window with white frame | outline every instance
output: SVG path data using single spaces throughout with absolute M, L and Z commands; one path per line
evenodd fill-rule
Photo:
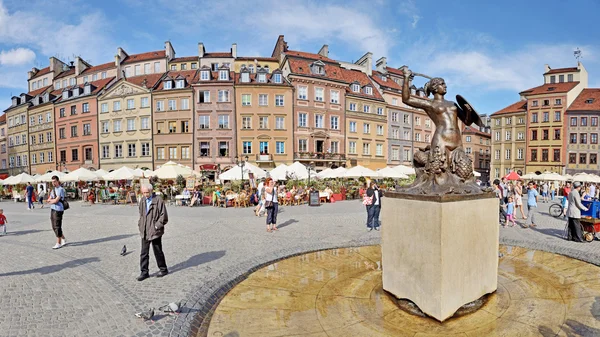
M 306 139 L 299 139 L 298 142 L 298 151 L 301 152 L 306 152 L 308 151 L 308 147 L 307 145 L 308 143 Z
M 334 130 L 338 130 L 339 128 L 339 117 L 335 116 L 331 116 L 330 119 L 330 128 Z
M 307 127 L 307 114 L 305 113 L 299 113 L 298 116 L 298 126 L 301 127 Z
M 51 122 L 52 120 L 52 114 L 51 112 L 47 112 L 46 115 L 46 122 Z
M 339 104 L 339 91 L 337 90 L 331 90 L 330 93 L 330 102 L 335 104 Z
M 134 131 L 135 129 L 135 119 L 127 119 L 127 131 Z
M 307 95 L 308 87 L 306 86 L 299 86 L 298 89 L 298 99 L 306 100 L 307 99 Z
M 209 129 L 210 127 L 210 116 L 206 115 L 200 115 L 198 119 L 199 121 L 199 129 Z
M 421 135 L 420 133 L 416 133 L 415 136 L 415 141 L 420 142 L 421 140 Z
M 397 98 L 393 98 L 392 101 L 392 105 L 396 106 L 398 105 L 398 101 Z
M 368 95 L 372 95 L 373 93 L 373 88 L 369 86 L 365 87 L 365 93 Z
M 113 104 L 113 111 L 119 111 L 121 110 L 121 106 L 120 101 L 114 101 Z
M 165 90 L 172 89 L 172 81 L 170 80 L 165 80 L 164 83 L 164 88 Z
M 383 156 L 383 144 L 376 144 L 376 156 Z
M 179 88 L 184 88 L 185 86 L 185 80 L 181 79 L 179 79 L 175 81 L 176 87 L 176 88 L 181 89 Z
M 397 112 L 392 112 L 391 115 L 391 121 L 394 122 L 398 122 L 399 113 Z
M 495 150 L 495 160 L 500 160 L 500 150 Z
M 181 109 L 184 110 L 188 110 L 189 108 L 189 99 L 187 98 L 182 98 L 181 101 Z
M 142 148 L 142 152 L 141 155 L 144 156 L 150 156 L 150 143 L 146 142 L 145 143 L 141 143 Z
M 417 116 L 416 118 L 415 116 L 415 125 L 420 126 L 421 124 L 421 117 Z
M 524 132 L 518 132 L 517 136 L 517 140 L 524 140 Z
M 119 158 L 123 157 L 122 144 L 117 144 L 114 147 L 115 158 Z
M 517 149 L 517 159 L 521 160 L 523 159 L 524 151 L 522 148 L 518 148 L 520 149 Z
M 135 107 L 134 99 L 127 99 L 127 108 L 128 110 L 136 108 Z
M 202 71 L 201 72 L 201 80 L 206 81 L 210 79 L 210 75 L 208 70 L 204 70 Z
M 177 147 L 169 147 L 169 159 L 177 159 Z
M 242 94 L 242 106 L 250 106 L 251 104 L 251 95 L 249 94 Z
M 354 141 L 350 141 L 348 144 L 348 153 L 352 154 L 356 154 L 356 142 Z
M 370 124 L 368 123 L 363 123 L 363 133 L 365 134 L 369 134 L 370 132 Z
M 349 121 L 349 132 L 353 133 L 357 132 L 357 123 L 355 121 L 351 121 L 350 123 Z
M 363 104 L 363 112 L 368 113 L 370 113 L 370 105 L 365 104 L 364 106 Z
M 261 83 L 266 83 L 266 74 L 261 73 L 261 74 L 258 75 L 258 82 Z
M 425 121 L 425 126 L 428 128 L 432 127 L 431 126 L 431 121 L 428 117 Z
M 266 116 L 260 116 L 259 119 L 259 129 L 268 129 L 268 117 Z
M 109 131 L 109 122 L 107 121 L 103 121 L 101 124 L 101 133 L 108 133 Z
M 134 143 L 129 143 L 128 146 L 128 157 L 135 157 L 136 155 L 136 144 Z
M 93 134 L 91 132 L 91 124 L 89 123 L 84 123 L 83 126 L 83 135 L 89 135 Z
M 275 95 L 275 106 L 284 106 L 284 95 Z
M 266 94 L 259 94 L 259 106 L 268 106 L 268 95 Z
M 392 138 L 395 139 L 400 139 L 400 130 L 397 128 L 393 128 L 392 131 Z
M 121 126 L 121 120 L 114 120 L 113 123 L 113 132 L 118 132 L 122 131 Z
M 509 141 L 510 139 L 511 141 L 511 131 L 506 131 L 505 134 L 505 140 Z
M 221 129 L 229 129 L 229 115 L 219 115 L 218 118 L 218 128 Z
M 44 163 L 45 161 L 45 154 L 44 152 L 40 152 L 39 155 L 39 161 L 40 163 Z
M 282 141 L 276 141 L 276 154 L 285 154 L 285 143 Z
M 352 91 L 357 93 L 360 92 L 360 85 L 355 83 L 356 84 L 352 84 L 351 87 L 351 89 Z
M 324 116 L 322 115 L 316 114 L 315 117 L 315 128 L 324 128 Z
M 282 83 L 282 77 L 280 73 L 275 73 L 277 74 L 273 74 L 273 82 L 278 84 Z
M 109 158 L 110 156 L 109 145 L 103 145 L 102 148 L 102 158 Z
M 229 90 L 219 90 L 218 93 L 218 101 L 221 102 L 230 102 L 230 97 L 229 92 L 230 94 Z
M 285 129 L 285 117 L 281 116 L 277 116 L 276 119 L 276 124 L 275 128 L 279 130 L 281 130 Z
M 149 107 L 149 98 L 147 97 L 142 97 L 140 102 L 142 103 L 140 104 L 141 108 L 145 108 Z
M 229 80 L 229 71 L 225 70 L 220 70 L 219 73 L 219 80 Z
M 411 135 L 409 131 L 404 131 L 403 136 L 404 134 L 404 138 L 402 139 L 407 140 L 411 140 Z
M 146 130 L 150 128 L 149 121 L 150 120 L 149 117 L 141 117 L 140 122 L 141 120 L 141 130 Z
M 316 87 L 315 90 L 315 101 L 318 101 L 323 102 L 324 100 L 324 89 L 319 87 Z
M 383 125 L 377 125 L 377 135 L 384 135 L 384 129 Z
M 156 149 L 156 158 L 160 160 L 164 160 L 165 158 L 165 149 L 162 147 L 160 147 Z
M 377 114 L 379 115 L 383 115 L 383 109 L 382 107 L 378 107 L 377 110 Z
M 511 158 L 511 151 L 510 149 L 506 149 L 505 152 L 505 158 L 506 160 L 510 160 Z
M 210 101 L 210 92 L 209 90 L 205 90 L 205 91 L 200 92 L 199 99 L 199 103 L 209 103 Z
M 176 101 L 175 99 L 169 99 L 168 102 L 168 110 L 177 110 L 177 106 Z
M 399 149 L 397 148 L 392 148 L 392 160 L 399 160 Z
M 370 155 L 370 143 L 363 143 L 363 155 Z
M 252 142 L 250 141 L 244 141 L 242 144 L 242 153 L 245 154 L 252 154 Z

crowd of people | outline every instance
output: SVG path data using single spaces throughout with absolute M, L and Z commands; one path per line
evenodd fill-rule
M 523 228 L 537 228 L 537 213 L 538 202 L 547 203 L 560 198 L 563 209 L 563 217 L 568 218 L 568 239 L 579 242 L 584 242 L 582 235 L 582 227 L 580 221 L 582 210 L 587 212 L 587 208 L 580 201 L 598 200 L 600 191 L 595 183 L 588 183 L 584 185 L 579 182 L 568 182 L 560 183 L 542 181 L 539 185 L 532 180 L 525 185 L 522 181 L 508 181 L 503 178 L 493 180 L 493 190 L 500 201 L 499 218 L 500 225 L 513 227 L 517 225 L 516 219 L 519 213 L 524 221 Z M 527 208 L 527 214 L 524 213 Z

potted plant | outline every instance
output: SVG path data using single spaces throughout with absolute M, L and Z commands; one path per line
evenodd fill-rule
M 202 204 L 204 205 L 208 205 L 210 204 L 212 200 L 212 196 L 215 190 L 216 189 L 212 186 L 208 186 L 203 189 L 203 193 Z

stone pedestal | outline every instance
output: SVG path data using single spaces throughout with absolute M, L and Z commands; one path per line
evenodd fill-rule
M 498 217 L 499 201 L 492 194 L 428 196 L 388 192 L 382 200 L 382 246 L 383 288 L 400 299 L 408 299 L 414 302 L 423 312 L 439 321 L 443 321 L 450 317 L 462 306 L 477 299 L 486 294 L 494 292 L 497 288 L 499 235 Z

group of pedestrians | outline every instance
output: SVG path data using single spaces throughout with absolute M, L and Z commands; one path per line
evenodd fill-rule
M 517 181 L 516 184 L 507 184 L 506 178 L 493 180 L 493 189 L 500 202 L 499 215 L 499 221 L 500 225 L 505 226 L 509 224 L 512 227 L 516 225 L 517 210 L 519 209 L 522 219 L 527 221 L 523 226 L 525 228 L 536 228 L 538 200 L 539 194 L 533 181 L 530 181 L 525 189 L 520 181 Z M 527 215 L 523 212 L 525 207 L 527 207 Z

